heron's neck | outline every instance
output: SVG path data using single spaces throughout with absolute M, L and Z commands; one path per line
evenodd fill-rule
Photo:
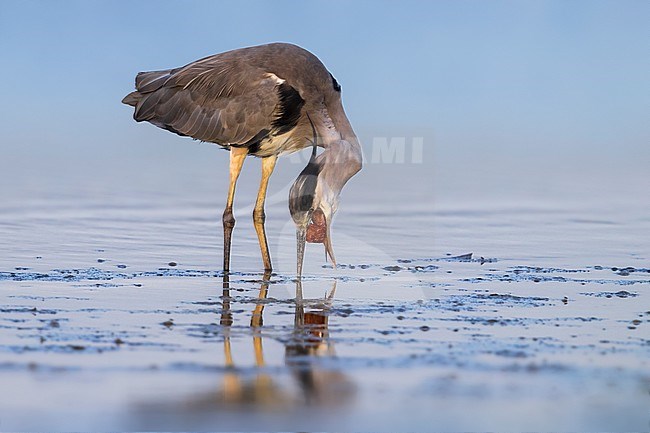
M 334 109 L 329 109 L 329 116 L 333 124 L 335 131 L 331 131 L 325 139 L 323 144 L 325 151 L 317 157 L 317 161 L 320 167 L 319 182 L 322 186 L 323 180 L 334 194 L 338 195 L 347 181 L 361 169 L 363 156 L 359 141 L 350 124 L 341 105 L 338 103 Z

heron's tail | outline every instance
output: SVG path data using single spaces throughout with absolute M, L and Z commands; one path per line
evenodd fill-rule
M 163 86 L 166 80 L 177 70 L 173 69 L 168 70 L 145 72 L 141 72 L 137 74 L 135 82 L 136 91 L 128 94 L 122 101 L 122 103 L 135 107 L 145 94 L 153 92 Z
M 137 91 L 129 93 L 126 97 L 123 98 L 122 103 L 135 107 L 142 97 L 141 93 Z

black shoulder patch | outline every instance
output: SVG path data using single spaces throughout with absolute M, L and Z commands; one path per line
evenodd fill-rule
M 282 134 L 287 132 L 294 128 L 299 120 L 302 108 L 305 102 L 302 98 L 297 90 L 285 82 L 282 82 L 278 87 L 279 101 L 276 117 L 272 124 L 275 134 Z
M 333 87 L 335 91 L 339 92 L 341 91 L 341 87 L 337 81 L 331 73 L 328 75 L 330 75 L 332 82 Z

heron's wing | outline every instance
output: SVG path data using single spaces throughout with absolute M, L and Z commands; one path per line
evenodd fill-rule
M 140 73 L 136 79 L 136 91 L 127 96 L 123 102 L 135 106 L 135 121 L 148 121 L 164 129 L 200 140 L 222 144 L 249 145 L 270 134 L 278 134 L 292 129 L 298 121 L 304 101 L 296 90 L 280 77 L 232 57 L 223 59 L 218 55 L 200 60 L 178 69 Z

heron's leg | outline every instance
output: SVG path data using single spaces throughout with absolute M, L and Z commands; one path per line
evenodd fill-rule
M 232 232 L 235 224 L 235 219 L 233 215 L 232 209 L 234 198 L 236 183 L 242 168 L 244 160 L 249 150 L 246 148 L 231 147 L 230 152 L 230 181 L 226 207 L 224 211 L 222 219 L 224 231 L 224 261 L 223 268 L 226 273 L 230 270 L 230 261 L 231 239 Z
M 253 214 L 254 226 L 257 234 L 262 256 L 264 267 L 266 271 L 271 271 L 272 267 L 267 240 L 265 232 L 265 217 L 264 206 L 268 183 L 270 177 L 275 167 L 277 159 L 276 154 L 262 159 L 262 176 Z

